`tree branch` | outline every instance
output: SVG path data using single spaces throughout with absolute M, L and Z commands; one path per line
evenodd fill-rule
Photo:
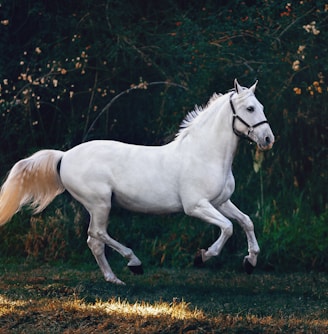
M 112 98 L 109 103 L 105 105 L 105 106 L 100 112 L 90 126 L 88 130 L 84 135 L 82 141 L 83 142 L 85 142 L 89 134 L 98 120 L 104 113 L 108 111 L 115 101 L 119 99 L 122 96 L 129 93 L 134 90 L 139 89 L 146 89 L 150 86 L 159 85 L 167 85 L 176 87 L 181 88 L 185 90 L 188 90 L 188 88 L 182 85 L 175 83 L 174 83 L 167 81 L 159 81 L 157 82 L 152 82 L 148 83 L 146 82 L 142 82 L 137 85 L 134 85 L 127 89 L 121 92 Z

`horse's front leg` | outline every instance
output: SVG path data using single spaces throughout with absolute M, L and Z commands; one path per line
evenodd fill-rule
M 251 274 L 253 270 L 257 263 L 257 258 L 260 250 L 254 231 L 254 227 L 253 223 L 249 217 L 238 209 L 230 200 L 229 200 L 219 206 L 218 208 L 221 213 L 226 216 L 237 221 L 241 226 L 245 232 L 247 238 L 248 246 L 248 250 L 249 254 L 244 258 L 244 265 L 245 271 L 249 274 Z
M 211 257 L 219 255 L 222 249 L 226 242 L 233 233 L 233 227 L 232 223 L 217 210 L 209 201 L 205 200 L 201 200 L 196 204 L 185 207 L 185 213 L 190 216 L 196 217 L 204 221 L 217 226 L 221 228 L 221 234 L 219 238 L 206 250 L 202 249 L 200 253 L 196 256 L 195 261 L 195 266 L 210 259 Z

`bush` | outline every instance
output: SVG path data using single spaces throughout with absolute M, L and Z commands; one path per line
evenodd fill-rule
M 262 256 L 265 264 L 280 270 L 315 270 L 328 271 L 327 256 L 328 247 L 327 242 L 328 231 L 327 220 L 327 211 L 319 216 L 313 215 L 308 207 L 308 203 L 301 198 L 293 197 L 294 204 L 291 205 L 289 214 L 282 213 L 272 206 L 273 211 L 270 216 L 271 218 L 264 222 L 260 240 L 265 246 Z

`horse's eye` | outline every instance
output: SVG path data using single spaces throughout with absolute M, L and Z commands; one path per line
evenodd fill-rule
M 254 107 L 253 106 L 249 106 L 248 108 L 247 106 L 247 111 L 252 112 L 254 112 Z

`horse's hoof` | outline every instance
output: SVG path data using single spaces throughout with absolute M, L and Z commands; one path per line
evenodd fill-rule
M 252 275 L 252 273 L 255 268 L 248 260 L 245 256 L 243 263 L 243 266 L 246 273 L 250 275 L 251 273 Z
M 107 282 L 112 283 L 118 285 L 125 286 L 126 284 L 122 281 L 116 277 L 112 277 L 112 276 L 110 277 L 105 277 L 105 279 Z
M 202 250 L 198 250 L 195 256 L 194 261 L 194 266 L 200 268 L 204 266 L 204 264 L 202 254 Z
M 128 267 L 133 274 L 138 275 L 142 275 L 144 273 L 142 263 L 141 265 L 133 266 L 128 266 Z

